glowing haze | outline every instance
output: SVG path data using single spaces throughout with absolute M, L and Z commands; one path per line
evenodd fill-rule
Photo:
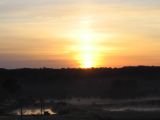
M 53 67 L 57 68 L 66 67 L 80 67 L 84 68 L 95 67 L 115 67 L 133 65 L 160 65 L 160 0 L 79 0 L 7 0 L 1 0 L 0 3 L 0 67 L 10 68 L 31 67 Z

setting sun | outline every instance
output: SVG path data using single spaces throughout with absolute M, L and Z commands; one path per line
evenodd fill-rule
M 96 67 L 96 59 L 97 59 L 95 55 L 96 53 L 97 55 L 97 51 L 95 51 L 97 46 L 95 44 L 96 38 L 96 34 L 91 27 L 92 23 L 90 19 L 88 18 L 90 17 L 81 17 L 83 18 L 79 18 L 81 19 L 75 22 L 77 22 L 76 27 L 77 25 L 77 28 L 72 30 L 70 33 L 70 39 L 72 39 L 76 41 L 77 41 L 77 45 L 76 43 L 73 49 L 75 52 L 76 53 L 75 56 L 76 61 L 79 63 L 79 67 L 83 68 L 87 68 Z
M 79 46 L 78 57 L 77 57 L 78 59 L 77 60 L 79 61 L 81 69 L 82 68 L 86 68 L 97 67 L 98 61 L 97 62 L 98 57 L 98 55 L 97 57 L 98 52 L 95 45 L 91 42 L 90 43 L 82 44 Z
M 84 53 L 84 55 L 82 55 L 82 57 L 80 61 L 81 63 L 81 67 L 84 68 L 89 68 L 94 67 L 93 60 L 94 62 L 94 59 L 92 55 L 92 53 Z
M 80 67 L 83 68 L 87 68 L 96 67 L 96 59 L 97 59 L 95 55 L 97 51 L 95 51 L 96 46 L 97 47 L 94 43 L 95 39 L 93 36 L 93 33 L 89 32 L 83 33 L 82 31 L 82 33 L 78 35 L 81 35 L 76 37 L 79 37 L 80 41 L 79 39 L 80 43 L 79 41 L 79 48 L 78 52 L 79 56 L 80 56 L 78 60 L 80 64 Z M 84 31 L 86 31 L 88 30 L 84 28 Z

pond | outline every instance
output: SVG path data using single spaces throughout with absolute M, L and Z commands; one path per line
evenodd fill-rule
M 53 115 L 58 114 L 52 110 L 52 108 L 47 107 L 49 108 L 44 108 L 41 112 L 41 108 L 35 107 L 27 107 L 29 108 L 25 107 L 27 108 L 23 108 L 22 112 L 23 110 L 22 114 L 23 112 L 23 115 L 42 115 L 40 114 L 45 115 Z M 20 108 L 15 110 L 10 114 L 17 115 L 21 115 L 21 109 Z

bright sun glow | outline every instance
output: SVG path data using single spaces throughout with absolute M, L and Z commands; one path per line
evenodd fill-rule
M 93 35 L 90 33 L 84 33 L 83 35 L 83 33 L 80 35 L 80 39 L 86 42 L 88 42 L 92 40 L 93 40 Z
M 86 33 L 88 34 L 81 34 L 80 38 L 79 49 L 79 56 L 80 54 L 79 59 L 80 67 L 85 68 L 97 67 L 96 66 L 96 58 L 95 54 L 96 54 L 95 48 L 96 46 L 94 44 L 94 38 L 92 34 L 90 33 Z
M 83 65 L 82 68 L 91 68 L 92 66 L 92 62 L 90 60 L 86 60 Z
M 81 67 L 84 68 L 89 68 L 94 67 L 94 63 L 93 65 L 94 57 L 93 59 L 92 53 L 87 53 L 83 55 L 82 54 L 81 63 Z
M 77 54 L 76 53 L 75 58 L 79 64 L 80 67 L 82 68 L 86 68 L 97 67 L 98 65 L 98 57 L 97 57 L 99 50 L 98 52 L 98 47 L 96 43 L 97 43 L 98 39 L 100 38 L 97 33 L 93 30 L 91 26 L 92 26 L 91 23 L 92 25 L 91 19 L 90 21 L 88 16 L 87 19 L 82 19 L 82 21 L 77 25 L 79 25 L 79 29 L 77 29 L 73 30 L 72 34 L 71 35 L 72 39 L 76 39 L 78 41 L 76 47 L 73 49 L 75 49 Z

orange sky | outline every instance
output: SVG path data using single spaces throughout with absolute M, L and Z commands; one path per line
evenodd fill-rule
M 160 2 L 151 0 L 142 1 L 132 0 L 113 0 L 112 2 L 108 0 L 88 0 L 84 1 L 68 0 L 27 0 L 21 1 L 15 0 L 11 1 L 7 0 L 2 0 L 0 3 L 0 67 L 10 68 L 31 67 L 53 67 L 57 68 L 66 67 L 116 67 L 132 65 L 160 65 Z

